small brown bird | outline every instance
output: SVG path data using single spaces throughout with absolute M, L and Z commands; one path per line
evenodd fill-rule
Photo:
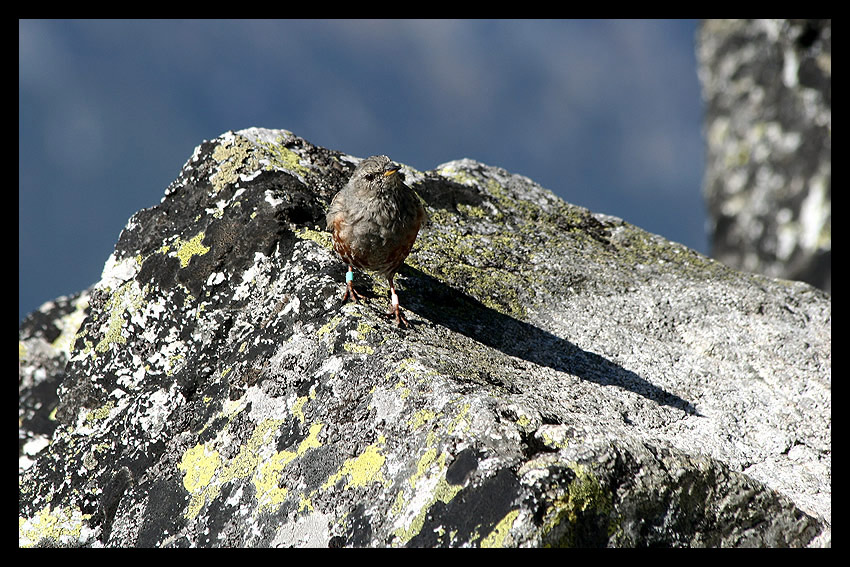
M 345 187 L 335 195 L 331 202 L 326 218 L 327 229 L 331 231 L 334 249 L 348 265 L 346 280 L 347 286 L 342 301 L 350 297 L 356 303 L 358 298 L 365 299 L 353 288 L 353 267 L 376 272 L 387 279 L 391 292 L 391 310 L 386 315 L 395 317 L 397 326 L 410 325 L 401 313 L 394 283 L 394 275 L 410 252 L 421 226 L 427 218 L 427 213 L 415 192 L 405 184 L 399 171 L 400 166 L 394 163 L 386 156 L 372 156 L 360 162 Z

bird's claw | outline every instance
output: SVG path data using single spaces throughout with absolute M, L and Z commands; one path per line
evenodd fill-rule
M 348 282 L 346 288 L 345 292 L 342 298 L 342 301 L 345 302 L 349 297 L 354 303 L 358 303 L 358 299 L 366 301 L 366 299 L 363 295 L 359 294 L 354 288 L 352 282 Z
M 386 313 L 386 316 L 395 318 L 395 322 L 398 328 L 409 328 L 410 324 L 407 320 L 402 314 L 400 309 L 396 304 L 395 308 Z

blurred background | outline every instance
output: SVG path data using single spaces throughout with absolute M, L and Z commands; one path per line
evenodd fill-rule
M 104 264 L 129 217 L 139 209 L 156 205 L 197 145 L 226 131 L 254 126 L 287 129 L 312 143 L 361 157 L 382 153 L 422 171 L 465 156 L 527 176 L 569 202 L 615 216 L 707 254 L 706 208 L 701 192 L 705 158 L 702 109 L 695 48 L 697 20 L 461 21 L 214 21 L 97 21 L 21 20 L 19 24 L 19 319 L 48 300 L 85 289 L 99 279 Z

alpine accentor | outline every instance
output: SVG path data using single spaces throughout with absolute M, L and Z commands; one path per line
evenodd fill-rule
M 401 313 L 394 283 L 394 275 L 410 252 L 421 226 L 427 217 L 426 212 L 415 192 L 406 185 L 399 173 L 400 166 L 394 163 L 386 156 L 372 156 L 360 162 L 345 187 L 335 195 L 331 202 L 326 218 L 327 229 L 331 231 L 334 249 L 348 265 L 346 280 L 347 286 L 342 301 L 349 297 L 355 302 L 363 297 L 353 288 L 353 267 L 373 271 L 385 277 L 389 283 L 391 294 L 391 310 L 387 315 L 394 316 L 398 326 L 409 324 Z

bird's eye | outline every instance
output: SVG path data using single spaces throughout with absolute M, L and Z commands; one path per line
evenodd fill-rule
M 365 176 L 366 179 L 370 181 L 375 179 L 376 175 L 376 173 L 367 173 Z

